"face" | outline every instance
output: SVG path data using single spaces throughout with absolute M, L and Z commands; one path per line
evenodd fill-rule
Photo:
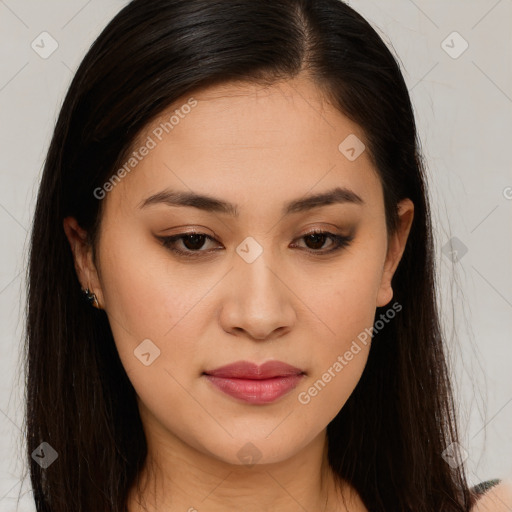
M 65 220 L 65 229 L 72 246 L 81 283 L 93 289 L 107 314 L 122 363 L 137 393 L 141 415 L 147 436 L 193 448 L 202 454 L 233 464 L 243 464 L 248 454 L 263 464 L 285 460 L 316 440 L 349 398 L 364 370 L 370 346 L 369 333 L 377 306 L 392 306 L 391 279 L 403 251 L 412 218 L 413 204 L 405 199 L 400 205 L 400 230 L 394 235 L 387 234 L 382 187 L 366 150 L 357 156 L 366 138 L 360 128 L 323 100 L 314 84 L 301 78 L 265 88 L 252 84 L 215 86 L 184 97 L 142 133 L 132 150 L 139 152 L 114 184 L 105 186 L 104 209 L 94 263 L 88 248 L 79 241 L 82 233 L 71 218 Z M 214 370 L 239 361 L 254 363 L 281 362 L 298 369 L 295 373 L 283 365 L 267 366 L 269 373 L 250 374 L 245 366 L 213 376 Z M 180 205 L 175 203 L 186 194 L 209 196 Z

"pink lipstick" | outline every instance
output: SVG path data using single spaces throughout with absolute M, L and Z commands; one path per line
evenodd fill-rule
M 269 361 L 260 366 L 254 363 L 246 361 L 240 361 L 212 370 L 205 371 L 204 375 L 209 382 L 228 395 L 251 404 L 267 404 L 275 401 L 296 387 L 305 374 L 302 370 L 279 361 Z

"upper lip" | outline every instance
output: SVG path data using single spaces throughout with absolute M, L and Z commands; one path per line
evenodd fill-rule
M 283 362 L 272 360 L 260 365 L 247 361 L 239 361 L 211 370 L 203 372 L 208 375 L 225 378 L 241 378 L 259 380 L 277 377 L 303 374 L 304 372 L 300 369 Z

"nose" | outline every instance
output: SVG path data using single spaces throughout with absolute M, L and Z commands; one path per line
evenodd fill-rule
M 269 262 L 264 251 L 255 261 L 249 263 L 236 256 L 233 268 L 224 284 L 223 300 L 220 317 L 221 326 L 226 332 L 239 336 L 244 336 L 256 340 L 269 340 L 282 336 L 291 330 L 296 320 L 296 314 L 293 304 L 293 294 L 284 271 L 274 261 Z

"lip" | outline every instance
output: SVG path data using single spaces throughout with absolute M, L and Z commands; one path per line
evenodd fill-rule
M 269 361 L 260 366 L 254 363 L 246 361 L 240 361 L 212 370 L 203 373 L 204 377 L 219 390 L 233 397 L 252 404 L 267 404 L 275 401 L 283 396 L 296 387 L 305 374 L 302 370 L 280 361 Z

